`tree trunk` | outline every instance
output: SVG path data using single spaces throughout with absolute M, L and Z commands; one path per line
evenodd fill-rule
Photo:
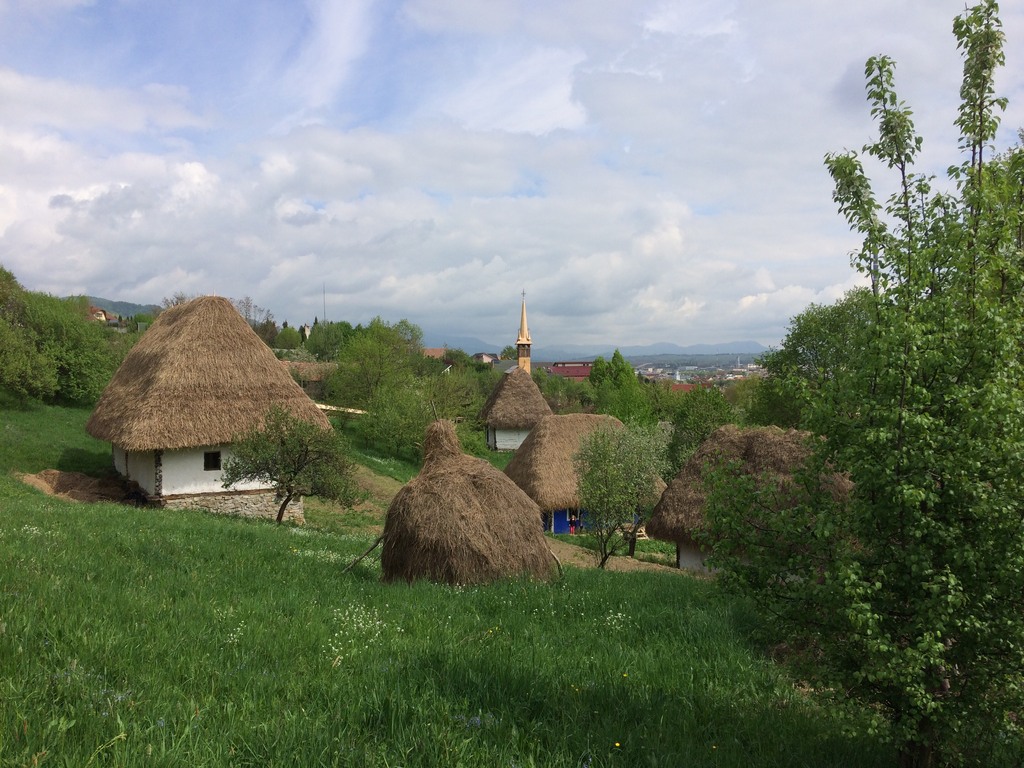
M 630 533 L 629 537 L 628 556 L 631 558 L 635 558 L 636 547 L 637 543 L 637 533 L 634 531 Z
M 276 520 L 278 524 L 282 523 L 286 508 L 293 498 L 293 494 L 289 493 L 290 494 L 286 494 L 279 508 Z

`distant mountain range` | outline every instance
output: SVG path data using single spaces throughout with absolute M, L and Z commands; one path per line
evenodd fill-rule
M 707 343 L 682 346 L 667 342 L 635 346 L 618 346 L 619 351 L 629 360 L 636 362 L 651 358 L 665 356 L 720 355 L 724 354 L 745 355 L 758 355 L 768 350 L 765 346 L 755 341 L 740 341 L 736 342 Z M 609 359 L 617 347 L 604 348 L 594 345 L 564 345 L 548 347 L 534 347 L 532 351 L 533 359 L 546 362 L 584 360 L 593 360 L 597 355 Z M 424 347 L 445 347 L 460 349 L 471 355 L 480 352 L 498 353 L 505 346 L 487 342 L 475 337 L 439 334 L 424 329 Z M 89 296 L 90 304 L 123 317 L 145 314 L 153 315 L 161 309 L 158 305 L 144 305 Z
M 89 296 L 87 298 L 91 305 L 120 316 L 125 317 L 133 316 L 141 314 L 153 315 L 161 309 L 156 305 L 143 305 L 127 302 L 115 301 L 98 297 Z
M 728 354 L 757 355 L 767 351 L 767 347 L 755 341 L 741 341 L 737 342 L 707 343 L 683 346 L 667 342 L 635 346 L 618 346 L 619 351 L 628 359 L 632 360 L 665 355 L 707 355 Z M 557 347 L 533 347 L 532 352 L 533 359 L 549 362 L 579 360 L 591 360 L 598 356 L 610 358 L 616 347 L 604 348 L 593 345 L 562 345 Z M 443 347 L 458 348 L 470 354 L 478 352 L 499 352 L 505 345 L 497 345 L 472 337 L 441 335 L 424 330 L 424 345 L 428 347 Z

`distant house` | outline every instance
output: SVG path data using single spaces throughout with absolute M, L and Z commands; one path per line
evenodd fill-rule
M 446 347 L 441 347 L 437 348 L 423 348 L 422 352 L 423 356 L 440 360 L 444 360 L 448 352 Z
M 262 425 L 266 411 L 274 404 L 328 430 L 331 424 L 226 298 L 206 296 L 164 310 L 130 351 L 102 395 L 86 427 L 92 436 L 112 443 L 113 465 L 122 476 L 137 484 L 151 504 L 168 507 L 191 507 L 232 514 L 275 517 L 277 506 L 272 489 L 252 482 L 225 490 L 221 483 L 221 468 L 231 455 L 231 443 L 238 433 Z M 288 518 L 302 519 L 301 501 L 289 507 Z
M 552 411 L 531 376 L 522 368 L 517 366 L 509 369 L 501 378 L 481 411 L 480 417 L 486 426 L 488 447 L 492 450 L 517 450 L 535 425 L 544 417 L 551 415 Z
M 95 306 L 90 306 L 88 311 L 91 318 L 94 321 L 106 324 L 109 318 L 105 310 Z M 116 321 L 116 314 L 114 317 Z
M 549 374 L 559 376 L 571 380 L 581 382 L 588 379 L 593 366 L 593 362 L 555 362 L 546 368 Z
M 506 467 L 505 473 L 537 503 L 543 514 L 542 523 L 545 529 L 557 533 L 570 533 L 569 517 L 581 511 L 577 487 L 578 478 L 574 465 L 574 456 L 580 448 L 584 438 L 596 429 L 604 425 L 622 426 L 620 421 L 611 416 L 594 414 L 548 415 L 535 426 Z
M 501 360 L 500 355 L 480 352 L 473 354 L 472 357 L 475 361 L 493 365 L 497 363 Z

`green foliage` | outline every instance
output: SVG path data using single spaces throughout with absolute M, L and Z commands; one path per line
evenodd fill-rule
M 503 348 L 500 353 L 500 358 L 503 360 L 514 360 L 518 358 L 518 350 L 516 346 L 510 344 Z
M 304 345 L 307 351 L 314 355 L 320 362 L 332 362 L 337 360 L 341 350 L 354 331 L 353 326 L 347 322 L 325 322 L 316 322 L 312 327 L 310 334 Z
M 859 336 L 870 321 L 871 292 L 866 288 L 849 291 L 843 299 L 832 305 L 811 305 L 791 320 L 788 332 L 780 348 L 763 354 L 759 362 L 767 370 L 767 377 L 755 391 L 747 409 L 748 423 L 764 425 L 775 425 L 787 428 L 801 428 L 806 413 L 826 385 L 857 361 Z
M 10 272 L 0 268 L 0 385 L 22 398 L 75 403 L 90 403 L 96 400 L 120 363 L 131 340 L 88 318 L 88 304 L 80 299 L 63 300 L 44 294 L 24 291 Z
M 327 387 L 328 397 L 337 404 L 357 408 L 367 407 L 379 389 L 395 390 L 401 382 L 410 379 L 423 360 L 421 338 L 423 333 L 405 319 L 391 325 L 377 316 L 365 329 L 355 329 L 338 354 L 338 368 L 328 381 Z
M 573 460 L 578 478 L 578 493 L 586 530 L 597 540 L 600 556 L 599 567 L 603 568 L 610 556 L 615 553 L 621 543 L 628 542 L 632 556 L 638 530 L 648 519 L 658 498 L 657 483 L 664 469 L 666 438 L 661 428 L 631 425 L 624 428 L 600 427 L 585 438 Z
M 332 429 L 326 429 L 296 417 L 276 405 L 267 412 L 263 426 L 238 435 L 233 444 L 222 473 L 223 484 L 226 489 L 242 481 L 258 481 L 273 484 L 280 505 L 276 521 L 280 524 L 289 502 L 303 495 L 315 495 L 349 505 L 359 498 L 353 480 L 353 465 L 346 455 L 344 444 Z
M 411 377 L 403 381 L 391 380 L 377 386 L 366 407 L 366 413 L 358 418 L 353 425 L 353 432 L 363 444 L 383 454 L 416 463 L 421 459 L 422 441 L 426 427 L 434 419 L 429 400 Z
M 867 321 L 834 345 L 849 344 L 854 353 L 818 381 L 818 395 L 805 401 L 804 421 L 826 437 L 800 486 L 784 499 L 764 498 L 749 481 L 724 488 L 710 508 L 719 539 L 713 560 L 760 602 L 813 664 L 816 684 L 848 700 L 866 702 L 875 716 L 874 731 L 891 738 L 901 752 L 901 765 L 992 764 L 1007 750 L 1021 752 L 1019 713 L 1024 711 L 1024 533 L 1019 509 L 1024 492 L 1024 405 L 1021 399 L 1024 271 L 1021 254 L 1022 148 L 992 156 L 990 148 L 1002 100 L 992 96 L 993 72 L 1002 61 L 1002 36 L 994 2 L 985 2 L 965 12 L 953 26 L 965 58 L 960 119 L 964 163 L 951 169 L 956 194 L 934 192 L 931 179 L 912 172 L 920 143 L 907 108 L 894 94 L 891 62 L 882 56 L 867 62 L 868 92 L 880 137 L 864 149 L 897 175 L 897 191 L 884 205 L 877 202 L 856 153 L 828 156 L 838 206 L 865 241 L 854 262 L 872 283 L 865 297 Z M 849 472 L 855 491 L 837 499 L 827 479 L 835 466 Z M 751 515 L 780 508 L 760 526 L 751 526 Z
M 299 331 L 291 327 L 284 327 L 277 335 L 272 346 L 276 349 L 292 350 L 298 348 L 302 342 L 301 335 Z
M 589 381 L 579 382 L 549 373 L 541 368 L 532 371 L 532 377 L 553 412 L 563 414 L 589 411 L 593 407 L 595 395 L 593 388 Z
M 719 427 L 735 420 L 735 412 L 719 389 L 698 386 L 683 394 L 679 399 L 675 412 L 672 417 L 673 430 L 668 449 L 667 473 L 673 477 L 707 437 Z

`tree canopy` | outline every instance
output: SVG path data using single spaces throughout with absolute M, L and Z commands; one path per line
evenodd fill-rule
M 1019 715 L 1024 709 L 1024 531 L 1020 508 L 1024 495 L 1023 304 L 1024 271 L 1022 215 L 1024 151 L 1019 145 L 996 155 L 991 146 L 1005 101 L 994 93 L 994 74 L 1003 61 L 1003 36 L 995 2 L 986 1 L 964 12 L 953 24 L 965 65 L 958 123 L 962 161 L 949 169 L 950 193 L 913 168 L 922 144 L 908 107 L 895 95 L 893 62 L 881 55 L 866 64 L 868 100 L 880 134 L 864 151 L 894 174 L 896 192 L 881 204 L 857 152 L 828 155 L 838 208 L 864 240 L 853 261 L 871 286 L 863 296 L 865 323 L 822 331 L 844 362 L 805 379 L 819 388 L 806 402 L 803 421 L 823 438 L 799 489 L 791 489 L 787 511 L 766 525 L 750 525 L 751 511 L 773 507 L 749 487 L 723 485 L 709 511 L 717 540 L 713 559 L 731 583 L 748 591 L 787 635 L 792 653 L 806 661 L 818 689 L 867 706 L 876 733 L 899 746 L 902 766 L 1021 761 Z M 826 478 L 837 468 L 847 472 L 854 491 L 837 497 Z

